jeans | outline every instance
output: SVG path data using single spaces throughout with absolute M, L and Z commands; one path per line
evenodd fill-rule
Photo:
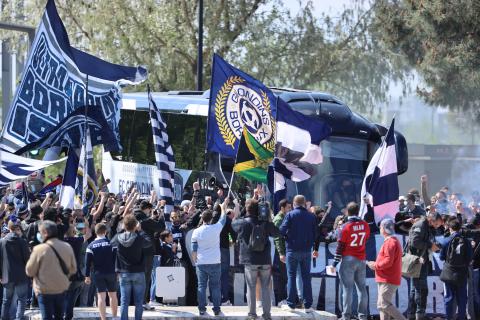
M 300 271 L 302 279 L 303 285 L 303 290 L 302 294 L 304 306 L 306 308 L 311 308 L 313 301 L 312 295 L 311 278 L 310 270 L 311 264 L 311 252 L 310 251 L 306 252 L 286 252 L 286 258 L 287 274 L 288 278 L 287 283 L 287 293 L 288 291 L 287 301 L 288 307 L 295 308 L 297 299 L 296 278 L 298 267 L 300 267 Z
M 273 281 L 274 292 L 276 304 L 284 300 L 286 300 L 287 296 L 287 290 L 286 292 L 287 284 L 287 274 L 286 267 L 285 263 L 281 262 L 277 251 L 274 256 L 274 262 L 272 267 Z
M 208 283 L 210 291 L 213 304 L 213 312 L 220 312 L 221 298 L 220 280 L 221 276 L 221 264 L 205 264 L 203 265 L 196 265 L 196 271 L 198 282 L 197 295 L 199 311 L 206 311 L 206 301 L 207 299 L 206 295 L 207 283 Z
M 135 320 L 141 320 L 143 312 L 143 303 L 145 291 L 145 275 L 143 271 L 138 273 L 120 273 L 120 279 L 121 307 L 121 320 L 128 320 L 128 308 L 131 296 L 132 291 L 133 289 L 133 295 L 135 307 Z
M 151 280 L 154 256 L 153 255 L 149 255 L 145 257 L 145 281 L 146 289 L 144 295 L 144 303 L 148 303 L 150 298 Z
M 68 320 L 73 319 L 73 311 L 80 294 L 83 287 L 84 282 L 82 281 L 75 281 L 70 284 L 70 288 L 66 291 L 65 296 L 65 309 L 64 311 L 65 315 L 65 319 Z
M 444 284 L 444 298 L 446 318 L 449 319 L 454 319 L 455 314 L 457 314 L 456 320 L 466 320 L 467 289 L 466 281 L 465 283 L 457 285 Z M 458 313 L 456 313 L 457 309 L 458 307 Z
M 476 317 L 480 319 L 480 269 L 476 269 L 472 271 L 472 290 L 473 298 L 474 312 Z
M 270 289 L 271 265 L 245 265 L 245 278 L 247 286 L 247 301 L 249 308 L 249 316 L 256 316 L 256 289 L 257 277 L 259 277 L 260 282 L 261 286 L 262 298 L 263 317 L 266 318 L 266 317 L 270 318 L 271 314 L 270 315 L 271 305 Z
M 16 294 L 18 299 L 17 302 L 16 314 L 15 319 L 23 319 L 24 313 L 25 313 L 26 303 L 28 292 L 28 282 L 19 283 L 17 284 L 13 283 L 3 284 L 3 299 L 1 311 L 1 319 L 6 320 L 10 319 L 9 313 L 12 301 L 14 294 Z
M 352 312 L 352 296 L 354 287 L 356 287 L 358 298 L 358 313 L 359 319 L 367 319 L 368 299 L 366 288 L 366 264 L 364 260 L 360 260 L 352 256 L 343 256 L 339 268 L 339 276 L 343 292 L 343 296 L 342 317 L 345 319 L 350 319 Z
M 155 255 L 153 261 L 151 276 L 151 280 L 150 293 L 149 291 L 150 297 L 150 301 L 153 302 L 156 300 L 156 268 L 159 267 L 160 267 L 160 257 L 159 255 Z
M 301 270 L 300 265 L 298 265 L 296 279 L 297 294 L 298 296 L 299 302 L 303 301 L 303 284 Z
M 221 252 L 221 302 L 225 302 L 231 299 L 229 297 L 230 287 L 230 249 L 228 248 L 220 248 Z
M 410 288 L 409 303 L 408 312 L 409 318 L 415 318 L 417 314 L 420 317 L 425 315 L 427 302 L 428 290 L 427 275 L 428 277 L 428 267 L 429 261 L 427 260 L 422 266 L 419 278 L 410 278 Z
M 59 320 L 63 319 L 64 306 L 65 298 L 65 292 L 60 294 L 38 294 L 38 301 L 39 307 L 43 320 L 50 320 L 52 319 Z

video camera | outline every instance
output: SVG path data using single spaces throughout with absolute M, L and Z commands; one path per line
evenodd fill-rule
M 270 210 L 268 202 L 266 202 L 264 198 L 261 198 L 258 205 L 258 220 L 261 221 L 268 221 L 269 219 L 270 214 Z

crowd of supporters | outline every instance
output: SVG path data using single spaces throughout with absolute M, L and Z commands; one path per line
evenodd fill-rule
M 89 211 L 64 209 L 59 206 L 57 193 L 51 192 L 42 197 L 29 194 L 26 201 L 22 183 L 1 190 L 0 212 L 3 223 L 0 244 L 0 274 L 3 299 L 1 313 L 2 319 L 22 319 L 26 307 L 38 307 L 44 319 L 72 319 L 75 306 L 97 306 L 102 319 L 106 319 L 108 306 L 114 318 L 128 319 L 128 305 L 135 305 L 135 319 L 141 319 L 143 310 L 153 310 L 157 305 L 170 303 L 198 306 L 200 315 L 205 315 L 210 301 L 215 315 L 221 315 L 221 306 L 231 305 L 230 248 L 235 245 L 239 263 L 244 266 L 249 318 L 257 318 L 257 308 L 263 308 L 263 318 L 270 319 L 272 301 L 286 310 L 302 309 L 305 313 L 314 313 L 310 270 L 312 259 L 317 258 L 320 242 L 338 242 L 333 266 L 326 267 L 330 274 L 337 273 L 340 280 L 342 319 L 367 319 L 366 267 L 374 270 L 378 288 L 377 304 L 381 319 L 426 319 L 428 289 L 427 277 L 432 268 L 430 261 L 432 252 L 438 252 L 445 262 L 441 277 L 445 284 L 445 311 L 447 319 L 480 318 L 480 196 L 476 191 L 468 198 L 445 187 L 429 197 L 427 176 L 421 176 L 421 190 L 413 189 L 399 199 L 400 207 L 394 218 L 376 222 L 371 205 L 363 219 L 359 214 L 359 206 L 356 202 L 345 203 L 341 214 L 333 215 L 331 201 L 325 206 L 315 206 L 299 194 L 291 202 L 285 199 L 279 203 L 279 212 L 271 212 L 261 186 L 255 189 L 251 198 L 238 201 L 222 188 L 206 193 L 197 181 L 184 192 L 182 204 L 168 211 L 165 201 L 158 199 L 154 191 L 145 198 L 133 187 L 126 193 L 117 195 L 108 192 L 108 185 L 103 185 L 97 201 Z M 156 267 L 182 266 L 186 276 L 185 296 L 173 302 L 156 296 Z M 402 276 L 402 256 L 405 251 L 421 260 L 420 274 L 409 279 L 411 286 L 408 310 L 404 315 L 395 308 L 393 301 Z M 365 247 L 370 234 L 379 233 L 386 239 L 375 261 L 366 261 Z M 395 234 L 406 235 L 408 240 L 403 248 Z M 270 237 L 276 252 L 272 262 Z M 193 229 L 191 240 L 185 236 Z M 358 306 L 351 306 L 357 300 Z

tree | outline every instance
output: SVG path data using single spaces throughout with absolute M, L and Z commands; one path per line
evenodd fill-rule
M 403 55 L 411 67 L 415 69 L 423 78 L 425 85 L 417 88 L 417 92 L 430 104 L 447 106 L 456 111 L 470 112 L 476 120 L 480 119 L 479 103 L 480 99 L 480 53 L 478 49 L 480 42 L 480 3 L 476 0 L 462 0 L 454 1 L 432 0 L 427 1 L 415 0 L 377 0 L 375 4 L 375 19 L 373 23 L 377 36 L 387 48 L 395 54 Z
M 282 4 L 283 0 L 205 0 L 204 87 L 209 88 L 212 54 L 216 52 L 228 60 L 271 86 L 286 87 L 326 91 L 339 97 L 358 111 L 373 113 L 379 103 L 388 100 L 388 87 L 392 80 L 403 80 L 403 75 L 370 33 L 369 27 L 372 19 L 372 10 L 363 10 L 360 6 L 346 10 L 337 20 L 325 15 L 317 18 L 313 12 L 313 1 L 307 1 L 296 15 L 292 17 Z M 195 87 L 197 40 L 197 0 L 92 1 L 88 0 L 55 0 L 73 45 L 115 63 L 131 65 L 145 65 L 149 70 L 149 81 L 156 91 L 191 89 Z M 15 3 L 23 2 L 29 24 L 37 24 L 40 17 L 45 0 L 11 0 L 11 7 L 16 8 Z M 137 87 L 131 90 L 143 90 Z

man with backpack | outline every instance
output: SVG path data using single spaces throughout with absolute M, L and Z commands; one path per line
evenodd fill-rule
M 262 297 L 263 319 L 271 319 L 271 306 L 270 287 L 271 265 L 271 245 L 268 237 L 276 237 L 280 235 L 278 228 L 271 222 L 266 220 L 259 216 L 259 204 L 258 200 L 250 199 L 245 202 L 246 217 L 235 219 L 232 224 L 232 228 L 237 234 L 237 238 L 240 248 L 239 263 L 245 265 L 245 279 L 247 286 L 247 301 L 249 308 L 248 316 L 252 318 L 256 318 L 256 289 L 257 279 L 259 279 L 261 286 Z M 260 205 L 264 206 L 267 204 L 263 203 Z
M 448 221 L 448 226 L 450 230 L 450 237 L 446 238 L 440 253 L 440 259 L 445 262 L 440 277 L 445 284 L 444 300 L 447 319 L 454 319 L 457 313 L 456 320 L 462 320 L 466 319 L 467 291 L 467 282 L 468 270 L 472 257 L 473 252 L 470 241 L 460 234 L 461 225 L 458 219 L 455 218 Z M 455 310 L 455 305 L 459 311 Z
M 305 197 L 301 195 L 294 196 L 293 205 L 294 209 L 287 213 L 280 228 L 281 233 L 286 239 L 286 261 L 288 281 L 287 282 L 287 288 L 288 294 L 286 307 L 281 306 L 291 311 L 295 309 L 297 297 L 296 280 L 297 269 L 300 265 L 300 271 L 302 276 L 303 288 L 303 296 L 305 312 L 310 314 L 314 311 L 311 307 L 313 302 L 312 293 L 310 267 L 311 269 L 312 250 L 316 237 L 317 224 L 316 217 L 305 208 Z M 314 251 L 313 256 L 318 258 L 318 252 Z

